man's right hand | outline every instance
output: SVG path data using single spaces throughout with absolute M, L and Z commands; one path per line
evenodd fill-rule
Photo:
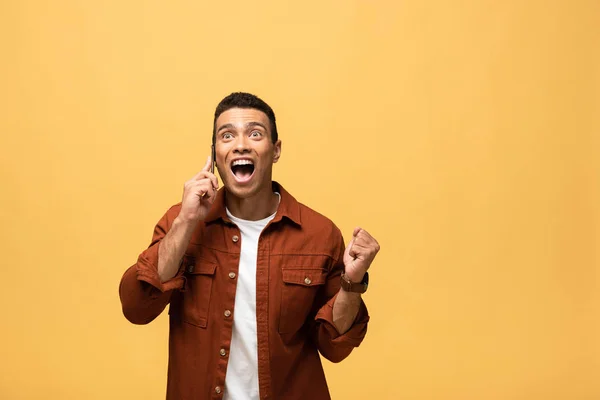
M 216 176 L 210 172 L 210 167 L 212 161 L 210 155 L 205 165 L 199 173 L 185 183 L 182 199 L 182 206 L 178 218 L 185 222 L 192 223 L 196 223 L 200 220 L 205 218 L 209 211 L 215 199 L 218 188 L 218 180 Z

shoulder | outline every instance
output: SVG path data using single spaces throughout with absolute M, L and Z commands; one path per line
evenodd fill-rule
M 343 238 L 339 229 L 332 220 L 304 204 L 298 201 L 277 182 L 274 182 L 274 189 L 280 192 L 282 196 L 282 201 L 285 213 L 295 222 L 300 224 L 301 228 L 299 231 L 303 236 L 305 240 L 315 239 L 313 241 L 324 243 L 334 243 L 337 247 L 341 242 L 343 245 Z
M 342 235 L 340 230 L 331 219 L 318 212 L 302 203 L 298 203 L 301 215 L 302 229 L 307 233 L 317 235 L 323 238 L 328 238 L 338 240 L 342 240 Z
M 168 230 L 177 216 L 178 216 L 181 209 L 181 203 L 176 203 L 178 204 L 173 205 L 169 208 L 167 210 L 163 215 L 159 221 L 157 225 L 158 226 L 162 227 L 163 229 Z
M 343 254 L 345 246 L 343 236 L 340 230 L 331 219 L 303 204 L 299 203 L 301 216 L 302 246 L 304 250 L 318 254 L 325 254 L 335 261 L 340 260 Z

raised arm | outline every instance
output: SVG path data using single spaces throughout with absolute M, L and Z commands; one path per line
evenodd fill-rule
M 140 324 L 149 323 L 159 315 L 170 301 L 172 290 L 182 288 L 184 280 L 181 262 L 197 224 L 206 216 L 212 205 L 218 188 L 217 178 L 209 171 L 211 158 L 209 158 L 204 168 L 184 185 L 184 191 L 179 212 L 173 208 L 168 211 L 156 225 L 151 244 L 138 258 L 137 262 L 126 271 L 121 280 L 119 290 L 124 316 L 133 323 Z
M 320 352 L 324 357 L 333 362 L 339 362 L 348 356 L 354 348 L 359 346 L 366 334 L 369 317 L 367 309 L 360 294 L 347 292 L 341 288 L 340 279 L 341 274 L 345 271 L 347 277 L 353 282 L 360 282 L 380 248 L 377 242 L 364 230 L 356 228 L 353 234 L 353 238 L 346 249 L 339 233 L 338 256 L 335 264 L 329 273 L 327 281 L 322 291 L 325 301 L 316 314 L 312 328 L 312 334 Z
M 349 281 L 356 283 L 360 283 L 370 266 L 380 248 L 378 242 L 365 230 L 358 227 L 354 229 L 353 237 L 344 252 L 343 259 L 345 267 L 345 274 Z M 336 328 L 340 334 L 345 333 L 352 325 L 358 313 L 362 301 L 360 293 L 352 293 L 340 288 L 333 307 L 333 321 Z

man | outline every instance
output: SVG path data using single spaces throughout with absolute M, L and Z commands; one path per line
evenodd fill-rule
M 120 296 L 125 317 L 136 325 L 150 323 L 169 303 L 170 327 L 167 399 L 306 399 L 317 400 L 330 398 L 319 354 L 335 363 L 344 359 L 364 338 L 369 317 L 361 296 L 367 286 L 367 271 L 380 247 L 375 239 L 361 228 L 354 229 L 352 240 L 345 249 L 341 232 L 330 220 L 296 201 L 282 186 L 272 180 L 272 169 L 282 153 L 274 112 L 264 101 L 249 93 L 233 93 L 221 101 L 216 110 L 213 128 L 213 153 L 224 187 L 220 191 L 217 178 L 211 171 L 210 157 L 202 170 L 185 184 L 182 202 L 169 209 L 156 226 L 151 244 L 125 273 L 120 283 Z

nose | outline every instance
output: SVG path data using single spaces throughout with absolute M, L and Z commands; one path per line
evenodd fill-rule
M 249 141 L 246 135 L 239 135 L 236 141 L 234 150 L 232 150 L 236 153 L 242 154 L 250 152 Z

